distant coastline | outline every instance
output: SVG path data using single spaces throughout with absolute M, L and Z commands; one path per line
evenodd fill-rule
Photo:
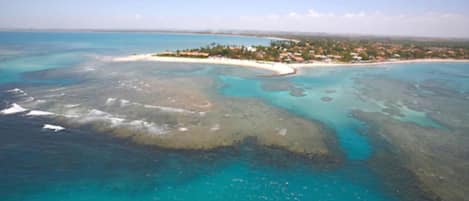
M 76 32 L 91 33 L 138 33 L 161 34 L 186 35 L 194 35 L 217 36 L 237 37 L 256 38 L 263 38 L 271 40 L 288 41 L 294 41 L 296 40 L 291 38 L 282 36 L 283 37 L 277 36 L 270 36 L 269 32 L 262 32 L 262 34 L 256 34 L 248 32 L 222 32 L 202 31 L 180 30 L 137 30 L 139 29 L 134 30 L 116 29 L 28 29 L 6 28 L 0 28 L 0 32 L 38 32 L 49 33 L 47 32 L 53 33 L 57 32 L 58 33 L 72 33 Z
M 300 37 L 315 37 L 338 38 L 373 39 L 379 39 L 423 41 L 443 41 L 452 42 L 456 41 L 463 42 L 469 42 L 469 38 L 465 37 L 432 37 L 426 36 L 380 35 L 346 33 L 342 34 L 319 32 L 302 32 L 276 31 L 275 30 L 269 31 L 243 30 L 196 30 L 174 29 L 101 29 L 79 28 L 66 29 L 52 28 L 12 28 L 4 27 L 0 28 L 0 32 L 99 32 L 108 33 L 106 32 L 114 33 L 159 33 L 182 34 L 212 35 L 229 36 L 254 37 L 281 40 L 296 40 Z
M 312 63 L 297 63 L 289 64 L 287 63 L 264 61 L 235 59 L 227 58 L 218 58 L 213 57 L 205 58 L 172 57 L 160 56 L 155 56 L 155 54 L 137 54 L 133 55 L 120 57 L 113 57 L 110 62 L 134 62 L 143 61 L 158 62 L 181 63 L 217 64 L 222 65 L 227 65 L 243 67 L 249 67 L 266 70 L 273 72 L 272 76 L 280 76 L 295 75 L 301 68 L 314 68 L 337 67 L 364 67 L 385 65 L 398 64 L 421 63 L 469 63 L 469 60 L 465 59 L 424 59 L 398 60 L 377 62 L 361 63 L 338 63 L 320 62 L 320 61 Z

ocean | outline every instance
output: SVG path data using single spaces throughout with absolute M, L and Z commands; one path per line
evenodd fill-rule
M 199 47 L 215 43 L 235 45 L 268 45 L 271 39 L 236 36 L 152 33 L 45 32 L 0 32 L 0 110 L 4 111 L 16 103 L 27 111 L 0 115 L 0 198 L 5 201 L 28 200 L 285 200 L 435 200 L 440 199 L 459 200 L 464 194 L 469 161 L 467 154 L 469 110 L 469 63 L 429 63 L 384 65 L 373 67 L 346 67 L 303 69 L 295 76 L 269 78 L 257 76 L 265 71 L 217 65 L 153 63 L 149 62 L 121 63 L 108 62 L 109 57 Z M 294 151 L 316 146 L 315 142 L 300 142 L 313 139 L 323 140 L 318 145 L 327 152 L 328 157 L 308 157 Z M 31 110 L 52 112 L 55 116 L 26 115 Z M 66 129 L 57 132 L 43 128 L 45 124 L 60 125 Z M 279 134 L 263 136 L 271 128 Z M 307 128 L 319 128 L 321 139 L 317 132 Z M 168 136 L 177 136 L 174 141 Z

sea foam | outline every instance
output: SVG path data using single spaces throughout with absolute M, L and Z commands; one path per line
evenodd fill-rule
M 91 109 L 88 114 L 81 118 L 79 121 L 86 123 L 95 121 L 99 121 L 108 122 L 113 127 L 115 127 L 121 125 L 125 120 L 126 119 L 116 117 L 113 115 L 103 111 L 95 109 Z
M 132 102 L 128 100 L 124 99 L 110 98 L 108 98 L 105 103 L 105 105 L 109 106 L 113 105 L 117 102 L 119 102 L 119 105 L 122 107 L 130 106 L 131 105 L 135 105 L 142 106 L 146 108 L 152 109 L 156 109 L 160 110 L 164 112 L 175 113 L 180 113 L 193 114 L 197 113 L 193 111 L 180 108 L 169 107 L 165 106 L 151 105 L 147 105 L 136 102 Z M 206 114 L 204 113 L 199 113 L 200 116 L 204 116 Z
M 127 106 L 131 104 L 129 100 L 121 99 L 120 102 L 120 106 L 123 107 Z
M 28 110 L 15 103 L 13 103 L 10 108 L 7 108 L 0 111 L 0 114 L 7 115 L 15 114 L 17 113 L 21 113 L 26 111 Z
M 117 99 L 115 98 L 108 98 L 105 103 L 105 105 L 111 105 L 115 103 Z
M 44 111 L 36 110 L 32 110 L 25 115 L 27 116 L 46 116 L 55 115 L 55 113 Z
M 159 135 L 167 133 L 167 127 L 166 125 L 160 126 L 154 123 L 145 121 L 143 120 L 136 120 L 132 121 L 126 125 L 131 126 L 129 127 L 135 130 L 142 130 L 155 135 Z
M 74 108 L 80 106 L 80 104 L 67 104 L 63 106 L 66 108 Z
M 149 105 L 144 105 L 145 108 L 154 109 L 158 109 L 165 112 L 180 113 L 185 113 L 192 114 L 196 112 L 180 108 L 176 108 L 163 106 Z
M 65 128 L 61 126 L 54 125 L 48 124 L 44 124 L 43 129 L 51 130 L 55 132 L 59 132 L 60 131 L 65 130 Z
M 6 92 L 18 94 L 22 94 L 26 93 L 22 90 L 18 88 L 14 88 L 14 89 L 7 90 Z

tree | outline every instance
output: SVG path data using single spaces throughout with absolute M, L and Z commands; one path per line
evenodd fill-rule
M 303 51 L 302 54 L 302 58 L 306 61 L 311 60 L 311 55 L 310 57 L 309 51 Z
M 369 60 L 369 58 L 368 54 L 367 54 L 364 52 L 363 52 L 358 55 L 363 58 L 361 59 L 363 60 Z

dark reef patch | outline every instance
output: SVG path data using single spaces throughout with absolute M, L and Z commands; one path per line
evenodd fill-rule
M 333 98 L 329 97 L 323 97 L 322 96 L 321 101 L 325 102 L 329 102 L 333 101 Z

